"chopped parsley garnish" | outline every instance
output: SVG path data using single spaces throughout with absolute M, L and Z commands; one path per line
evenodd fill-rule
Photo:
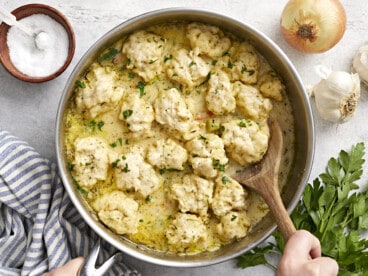
M 165 169 L 160 169 L 159 172 L 161 175 L 165 173 L 166 172 L 177 172 L 181 170 L 174 168 L 167 168 Z
M 178 88 L 179 91 L 182 92 L 183 92 L 183 85 L 181 83 Z
M 128 110 L 124 110 L 122 114 L 124 119 L 126 119 L 132 115 L 133 114 L 133 110 L 129 109 Z
M 77 80 L 75 84 L 76 86 L 83 89 L 84 88 L 86 88 L 86 85 L 83 81 Z
M 243 120 L 239 122 L 238 126 L 242 127 L 246 127 L 247 126 L 245 122 Z
M 152 196 L 151 195 L 147 195 L 147 197 L 145 199 L 146 202 L 151 202 L 152 198 Z
M 164 62 L 165 62 L 172 59 L 173 57 L 171 53 L 169 56 L 165 56 L 164 58 Z
M 108 52 L 101 56 L 99 60 L 100 62 L 108 60 L 112 60 L 119 52 L 118 50 L 114 48 L 110 48 L 108 51 Z
M 133 72 L 129 72 L 128 75 L 129 78 L 131 79 L 135 78 L 135 74 Z
M 238 126 L 245 128 L 245 127 L 250 126 L 252 125 L 252 121 L 248 119 L 242 119 L 238 124 Z
M 176 172 L 181 171 L 175 168 L 167 168 L 166 170 L 169 172 Z
M 245 64 L 243 64 L 241 71 L 242 74 L 247 73 L 251 76 L 256 72 L 253 70 L 248 70 Z
M 230 70 L 231 69 L 233 68 L 233 64 L 229 59 L 227 66 Z
M 104 127 L 104 122 L 103 121 L 99 121 L 98 123 L 97 121 L 97 127 L 101 132 L 102 130 L 103 125 Z
M 116 140 L 118 141 L 115 141 L 110 144 L 109 145 L 113 148 L 117 147 L 119 143 L 120 147 L 122 144 L 122 138 L 121 137 Z
M 139 81 L 136 87 L 138 90 L 139 88 L 140 93 L 140 97 L 144 96 L 146 94 L 145 91 L 145 83 L 141 81 Z
M 113 168 L 116 168 L 118 164 L 120 161 L 120 159 L 117 159 L 111 164 Z
M 209 80 L 211 76 L 211 72 L 209 72 L 206 77 L 204 81 L 201 82 L 199 86 L 201 86 L 207 83 Z
M 237 216 L 233 214 L 231 218 L 231 221 L 234 221 L 237 217 Z
M 202 135 L 200 135 L 198 139 L 201 140 L 207 140 L 207 137 L 206 137 Z
M 97 126 L 98 130 L 102 131 L 102 127 L 104 126 L 104 122 L 102 121 L 100 121 L 96 122 L 95 120 L 91 120 L 93 121 L 88 122 L 87 127 L 91 129 L 93 132 Z
M 76 186 L 78 191 L 83 194 L 86 195 L 88 192 L 84 189 L 78 185 Z
M 212 166 L 220 171 L 223 171 L 221 172 L 225 171 L 225 166 L 226 166 L 225 164 L 221 164 L 220 162 L 221 161 L 217 159 L 213 159 L 212 162 Z
M 221 183 L 225 185 L 228 181 L 229 183 L 229 178 L 227 176 L 223 176 L 221 180 L 223 182 Z
M 189 65 L 189 67 L 191 67 L 197 64 L 193 61 L 191 61 Z
M 75 165 L 72 163 L 71 164 L 68 160 L 67 165 L 67 167 L 69 171 L 72 171 L 73 170 Z
M 130 171 L 128 167 L 128 163 L 127 162 L 122 170 L 124 172 L 129 172 Z
M 114 142 L 110 144 L 109 143 L 110 147 L 114 148 L 118 145 L 116 144 L 118 143 Z

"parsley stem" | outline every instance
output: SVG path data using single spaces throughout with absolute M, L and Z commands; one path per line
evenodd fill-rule
M 275 272 L 277 269 L 277 267 L 268 262 L 266 262 L 265 265 L 266 266 L 274 270 Z
M 329 219 L 333 216 L 331 215 L 333 207 L 335 206 L 336 198 L 335 196 L 334 198 L 331 202 L 327 211 L 327 212 L 324 213 L 322 218 L 321 223 L 320 229 L 322 230 L 321 233 L 321 244 L 323 240 L 324 242 L 325 236 L 326 236 L 330 220 Z

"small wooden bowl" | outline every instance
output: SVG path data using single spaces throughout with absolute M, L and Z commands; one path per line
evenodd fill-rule
M 34 14 L 43 14 L 49 16 L 64 27 L 67 32 L 69 40 L 69 49 L 68 56 L 63 66 L 61 67 L 55 72 L 49 75 L 41 77 L 33 77 L 25 74 L 21 72 L 15 67 L 10 58 L 9 54 L 9 50 L 7 42 L 7 37 L 8 31 L 10 27 L 4 23 L 0 24 L 0 61 L 5 69 L 14 77 L 26 82 L 37 83 L 45 82 L 55 78 L 65 71 L 72 59 L 74 55 L 75 49 L 75 37 L 74 32 L 71 25 L 65 16 L 60 12 L 54 8 L 47 5 L 41 4 L 27 4 L 16 9 L 11 13 L 16 16 L 17 20 L 30 16 Z

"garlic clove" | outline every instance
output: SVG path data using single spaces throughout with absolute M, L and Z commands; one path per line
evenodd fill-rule
M 361 80 L 364 84 L 368 85 L 368 44 L 359 48 L 355 55 L 354 55 L 352 67 L 353 67 L 353 71 L 359 74 Z
M 317 109 L 321 117 L 326 120 L 339 123 L 345 122 L 349 120 L 354 116 L 359 98 L 360 98 L 360 79 L 358 74 L 351 74 L 341 71 L 331 71 L 329 75 L 323 77 L 320 82 L 315 85 L 312 89 Z
M 326 83 L 328 87 L 328 89 L 333 90 L 337 93 L 343 96 L 349 91 L 353 91 L 355 86 L 355 84 L 353 80 L 351 75 L 345 72 L 340 71 L 336 71 L 336 72 L 331 73 L 327 79 Z

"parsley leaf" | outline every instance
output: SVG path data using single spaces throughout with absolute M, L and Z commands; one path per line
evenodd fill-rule
M 270 244 L 265 247 L 261 248 L 256 248 L 256 249 L 242 255 L 237 259 L 237 266 L 241 268 L 244 268 L 251 267 L 263 264 L 268 266 L 274 269 L 276 269 L 273 265 L 268 262 L 265 256 L 266 254 L 270 253 L 274 253 L 274 244 Z
M 226 164 L 221 164 L 219 159 L 212 159 L 212 166 L 216 169 L 222 172 L 224 172 L 226 167 Z
M 92 120 L 87 123 L 87 128 L 89 128 L 91 132 L 95 131 L 96 128 L 96 126 L 99 131 L 102 131 L 102 127 L 104 126 L 104 121 L 98 121 Z
M 139 81 L 136 87 L 138 90 L 139 88 L 140 93 L 140 97 L 144 96 L 146 94 L 144 88 L 145 90 L 145 83 L 141 81 Z
M 363 175 L 363 169 L 365 149 L 364 143 L 359 143 L 352 147 L 350 153 L 348 153 L 342 150 L 339 154 L 338 158 L 331 158 L 328 162 L 327 167 L 325 172 L 320 174 L 312 183 L 307 185 L 304 192 L 301 200 L 291 215 L 291 217 L 297 229 L 304 229 L 309 231 L 320 239 L 322 250 L 322 255 L 334 258 L 339 263 L 339 275 L 368 275 L 368 240 L 362 237 L 362 232 L 368 230 L 368 189 L 360 190 L 359 185 L 355 183 Z M 260 264 L 269 265 L 264 255 L 271 252 L 277 254 L 283 251 L 285 244 L 279 231 L 274 232 L 275 243 L 270 243 L 266 249 L 262 248 L 257 248 L 239 257 L 238 258 L 238 267 L 243 268 Z
M 223 176 L 221 179 L 223 185 L 225 185 L 229 180 L 230 179 L 226 176 Z
M 111 60 L 120 52 L 115 48 L 110 48 L 107 52 L 100 57 L 99 61 L 102 62 L 107 60 Z
M 204 85 L 205 84 L 209 82 L 207 81 L 209 81 L 211 76 L 211 72 L 209 72 L 205 78 L 199 85 L 200 86 Z
M 97 127 L 101 132 L 102 130 L 103 125 L 104 127 L 104 122 L 103 121 L 99 121 L 98 123 L 97 121 Z
M 168 61 L 172 59 L 173 59 L 173 57 L 171 53 L 169 56 L 165 56 L 164 58 L 164 62 Z
M 124 119 L 126 119 L 132 115 L 133 114 L 133 110 L 129 109 L 125 110 L 122 112 L 122 114 Z
M 152 196 L 151 195 L 147 195 L 145 199 L 145 200 L 147 203 L 152 201 Z
M 77 80 L 75 84 L 76 86 L 83 89 L 84 88 L 86 88 L 86 86 L 85 82 L 78 80 Z

